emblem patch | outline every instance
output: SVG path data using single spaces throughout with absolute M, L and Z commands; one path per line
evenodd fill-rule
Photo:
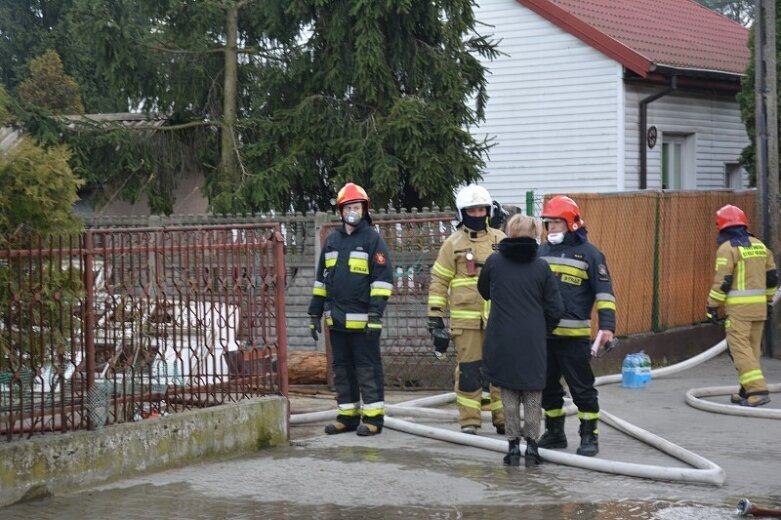
M 609 280 L 609 276 L 607 268 L 604 264 L 599 264 L 598 269 L 599 276 L 600 280 L 605 281 Z
M 386 256 L 382 253 L 376 253 L 374 257 L 374 260 L 376 264 L 382 266 L 386 265 L 387 261 Z

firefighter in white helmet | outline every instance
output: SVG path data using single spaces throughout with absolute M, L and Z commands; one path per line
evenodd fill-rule
M 499 391 L 496 387 L 485 388 L 481 374 L 483 345 L 489 305 L 480 295 L 477 288 L 478 275 L 487 258 L 494 252 L 498 243 L 506 237 L 503 232 L 488 226 L 493 212 L 492 200 L 486 188 L 475 185 L 468 185 L 460 190 L 456 197 L 457 219 L 459 223 L 455 232 L 451 234 L 441 246 L 437 259 L 432 267 L 428 301 L 428 327 L 434 339 L 435 353 L 440 357 L 444 354 L 452 337 L 456 352 L 455 387 L 461 429 L 463 433 L 476 434 L 481 425 L 481 411 L 484 407 L 491 410 L 493 424 L 499 434 L 504 434 L 504 419 Z M 449 329 L 449 335 L 443 318 L 449 313 Z

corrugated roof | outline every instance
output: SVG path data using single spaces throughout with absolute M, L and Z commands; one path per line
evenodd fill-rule
M 517 0 L 517 1 L 625 66 L 634 72 L 644 77 L 654 69 L 653 65 L 686 70 L 709 71 L 737 75 L 743 74 L 750 60 L 748 45 L 749 32 L 745 27 L 691 0 Z

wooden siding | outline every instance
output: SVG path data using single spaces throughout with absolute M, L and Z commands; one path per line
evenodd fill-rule
M 486 64 L 490 69 L 488 92 L 490 97 L 485 122 L 472 133 L 479 138 L 492 137 L 494 145 L 487 162 L 483 185 L 502 203 L 521 204 L 527 189 L 539 192 L 596 192 L 615 191 L 623 188 L 623 143 L 618 135 L 623 135 L 622 100 L 622 69 L 618 64 L 513 0 L 484 0 L 476 10 L 477 19 L 494 27 L 483 27 L 482 32 L 500 40 L 499 49 L 506 54 Z
M 661 151 L 664 132 L 694 136 L 695 150 L 695 189 L 725 189 L 725 163 L 737 162 L 742 150 L 748 143 L 745 127 L 740 118 L 739 106 L 734 98 L 704 94 L 674 92 L 651 103 L 648 109 L 648 126 L 656 126 L 658 131 L 658 144 L 648 151 L 647 182 L 649 189 L 661 189 Z M 626 161 L 625 166 L 626 190 L 639 189 L 639 102 L 645 97 L 663 89 L 663 87 L 649 87 L 626 84 L 626 112 L 625 137 Z M 747 185 L 747 178 L 745 174 L 743 187 Z

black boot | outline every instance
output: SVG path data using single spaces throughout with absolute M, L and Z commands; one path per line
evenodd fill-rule
M 598 454 L 599 450 L 598 443 L 598 435 L 597 422 L 596 418 L 591 420 L 581 420 L 579 432 L 580 433 L 581 441 L 579 448 L 577 450 L 577 454 L 592 457 Z
M 504 464 L 510 466 L 519 466 L 521 456 L 519 444 L 519 439 L 518 438 L 509 441 L 509 446 L 507 455 L 505 455 L 504 459 Z
M 539 454 L 538 450 L 538 446 L 536 441 L 532 439 L 527 437 L 526 439 L 525 466 L 529 467 L 541 464 L 543 462 Z
M 567 447 L 567 442 L 566 435 L 564 431 L 564 426 L 565 416 L 551 417 L 546 416 L 545 421 L 545 431 L 537 443 L 539 447 L 547 449 L 562 449 Z

